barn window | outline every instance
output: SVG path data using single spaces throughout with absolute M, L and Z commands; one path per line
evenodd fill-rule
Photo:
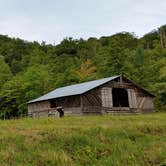
M 113 103 L 113 107 L 129 107 L 128 94 L 126 90 L 122 88 L 113 88 L 112 91 Z
M 56 107 L 56 103 L 55 100 L 51 100 L 50 102 L 50 106 L 51 108 L 55 108 Z

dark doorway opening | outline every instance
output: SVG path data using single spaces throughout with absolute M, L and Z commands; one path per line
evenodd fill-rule
M 112 92 L 113 102 L 113 107 L 129 107 L 128 94 L 126 90 L 122 88 L 113 88 Z
M 62 107 L 57 107 L 57 111 L 59 112 L 59 117 L 63 117 L 64 116 L 64 112 Z
M 55 100 L 51 100 L 50 103 L 50 107 L 52 108 L 56 108 L 56 104 Z

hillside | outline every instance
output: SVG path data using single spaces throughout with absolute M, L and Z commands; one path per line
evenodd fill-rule
M 37 119 L 26 119 L 14 120 L 0 121 L 0 162 L 2 166 L 9 165 L 22 165 L 26 166 L 34 165 L 38 166 L 71 165 L 97 165 L 95 166 L 126 165 L 164 165 L 166 164 L 166 113 L 156 113 L 154 114 L 131 116 L 113 116 L 109 115 L 105 116 L 94 116 L 72 117 L 67 117 L 60 119 L 53 118 Z
M 138 38 L 135 34 L 127 32 L 123 32 L 110 36 L 98 38 L 89 38 L 89 40 L 68 38 L 64 39 L 60 44 L 56 45 L 47 44 L 43 41 L 40 45 L 38 42 L 30 42 L 19 39 L 11 38 L 7 36 L 0 35 L 0 116 L 1 119 L 23 116 L 27 116 L 27 107 L 26 102 L 46 93 L 56 88 L 63 86 L 95 79 L 107 77 L 121 73 L 124 73 L 133 81 L 156 95 L 155 104 L 158 109 L 156 110 L 165 110 L 166 104 L 166 66 L 165 68 L 166 60 L 166 26 L 161 26 L 161 27 L 149 33 L 145 34 L 142 38 Z

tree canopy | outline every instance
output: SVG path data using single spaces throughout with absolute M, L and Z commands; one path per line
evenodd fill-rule
M 8 118 L 21 116 L 25 116 L 27 113 L 27 103 L 28 101 L 46 93 L 58 87 L 100 78 L 107 77 L 121 73 L 124 73 L 135 82 L 156 95 L 155 104 L 160 109 L 164 108 L 166 104 L 166 29 L 165 25 L 144 35 L 143 37 L 139 38 L 133 33 L 125 32 L 118 33 L 111 36 L 105 36 L 98 39 L 96 38 L 90 38 L 87 40 L 82 39 L 76 40 L 72 38 L 67 38 L 57 45 L 46 44 L 45 42 L 40 43 L 36 42 L 30 42 L 15 38 L 11 38 L 0 34 L 0 118 Z

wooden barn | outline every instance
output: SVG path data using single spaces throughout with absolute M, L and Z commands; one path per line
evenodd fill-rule
M 144 89 L 136 85 L 129 79 L 122 75 L 118 75 L 112 77 L 96 80 L 64 87 L 56 89 L 52 91 L 47 94 L 36 99 L 28 102 L 28 115 L 32 117 L 37 117 L 53 115 L 57 112 L 57 107 L 61 107 L 65 115 L 66 114 L 82 115 L 87 114 L 92 114 L 121 113 L 119 114 L 128 113 L 135 113 L 148 112 L 152 112 L 154 107 L 153 102 L 154 95 L 153 95 Z

